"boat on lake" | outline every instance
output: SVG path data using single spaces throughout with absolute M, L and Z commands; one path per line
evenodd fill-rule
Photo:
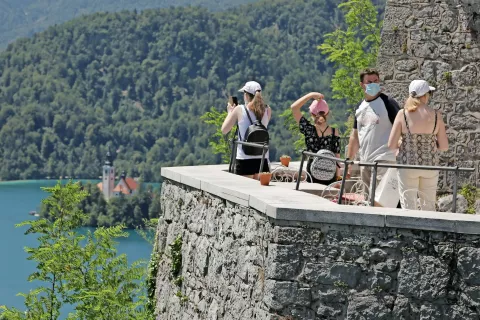
M 37 213 L 38 212 L 33 210 L 29 212 L 29 215 L 36 216 L 34 217 L 38 217 L 41 216 Z

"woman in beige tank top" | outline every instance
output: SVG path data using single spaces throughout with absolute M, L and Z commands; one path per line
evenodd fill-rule
M 409 97 L 406 102 L 404 109 L 399 112 L 394 122 L 388 144 L 389 148 L 393 150 L 398 150 L 396 163 L 414 165 L 437 166 L 439 161 L 439 151 L 448 151 L 448 140 L 442 114 L 427 105 L 435 88 L 430 86 L 425 80 L 413 80 L 409 88 Z M 402 207 L 406 209 L 419 209 L 418 201 L 419 197 L 422 210 L 435 211 L 436 195 L 439 171 L 426 170 L 398 169 L 398 175 L 400 196 Z

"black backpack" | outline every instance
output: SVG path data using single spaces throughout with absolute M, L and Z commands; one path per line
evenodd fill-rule
M 269 134 L 267 128 L 257 119 L 253 122 L 248 111 L 244 104 L 244 108 L 251 124 L 247 129 L 244 136 L 243 140 L 241 136 L 239 131 L 239 135 L 240 141 L 261 144 L 267 144 L 268 146 L 269 140 Z M 242 145 L 242 148 L 245 154 L 251 156 L 258 156 L 262 155 L 264 149 Z

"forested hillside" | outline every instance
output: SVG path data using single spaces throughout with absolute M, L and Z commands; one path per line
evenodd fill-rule
M 133 1 L 123 0 L 0 0 L 0 49 L 4 48 L 16 38 L 31 36 L 37 32 L 45 30 L 49 26 L 67 21 L 81 15 L 104 11 L 114 12 L 124 10 L 141 10 L 155 8 L 164 8 L 172 6 L 185 6 L 189 5 L 206 7 L 211 10 L 222 10 L 242 4 L 251 3 L 258 0 L 137 0 Z
M 332 71 L 317 49 L 324 33 L 331 31 L 340 19 L 336 10 L 339 0 L 267 0 L 226 12 L 214 13 L 198 8 L 174 8 L 141 12 L 101 13 L 79 18 L 36 35 L 31 39 L 22 39 L 9 46 L 0 56 L 0 179 L 21 179 L 66 176 L 85 178 L 98 177 L 107 145 L 117 151 L 116 166 L 130 175 L 141 175 L 144 181 L 159 181 L 161 166 L 218 163 L 221 157 L 211 154 L 207 140 L 213 131 L 198 118 L 213 106 L 224 111 L 227 94 L 235 94 L 246 80 L 256 79 L 264 86 L 264 93 L 275 114 L 272 123 L 272 158 L 277 158 L 280 153 L 294 153 L 291 138 L 278 115 L 295 99 L 306 92 L 317 90 L 329 95 L 329 81 Z M 334 101 L 329 101 L 337 119 L 344 120 L 346 106 Z

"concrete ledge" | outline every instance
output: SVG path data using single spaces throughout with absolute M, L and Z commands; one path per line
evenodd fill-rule
M 389 227 L 409 229 L 416 229 L 451 232 L 455 232 L 455 225 L 456 219 L 461 218 L 462 215 L 456 214 L 427 212 L 408 210 L 400 210 L 396 209 L 395 211 L 389 212 L 385 216 L 385 226 Z
M 480 216 L 461 214 L 405 210 L 401 209 L 380 208 L 349 206 L 338 205 L 316 195 L 324 189 L 323 185 L 305 183 L 301 183 L 300 190 L 305 189 L 305 192 L 295 190 L 295 183 L 274 182 L 268 187 L 260 185 L 259 181 L 228 173 L 228 165 L 214 165 L 210 166 L 176 167 L 162 168 L 161 174 L 165 178 L 212 194 L 242 206 L 249 207 L 261 212 L 274 219 L 292 221 L 378 227 L 385 227 L 437 231 L 480 235 Z
M 317 223 L 322 223 L 341 224 L 361 226 L 381 227 L 385 227 L 385 214 L 362 212 L 355 211 L 356 207 L 351 207 L 336 205 L 333 203 L 320 206 L 314 203 L 315 204 L 308 205 L 308 204 L 299 206 L 295 204 L 284 205 L 274 204 L 268 206 L 267 215 L 273 218 L 281 220 L 298 221 Z

